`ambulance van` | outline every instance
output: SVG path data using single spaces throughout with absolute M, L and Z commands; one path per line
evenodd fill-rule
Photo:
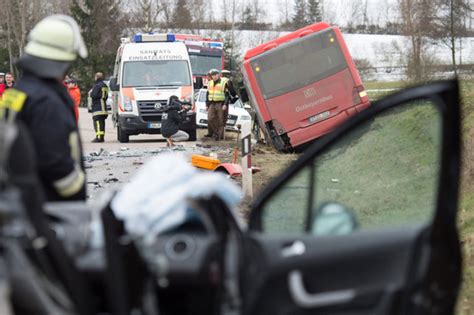
M 187 49 L 184 43 L 176 40 L 173 34 L 153 34 L 137 34 L 131 39 L 123 39 L 117 52 L 114 69 L 114 74 L 110 81 L 110 89 L 112 93 L 112 118 L 117 130 L 117 138 L 119 142 L 128 142 L 131 135 L 146 134 L 161 134 L 161 122 L 162 108 L 167 102 L 170 96 L 175 95 L 182 101 L 193 104 L 194 100 L 193 78 L 190 60 Z M 190 135 L 189 141 L 196 141 L 196 120 L 194 112 L 181 113 L 184 117 L 181 129 Z

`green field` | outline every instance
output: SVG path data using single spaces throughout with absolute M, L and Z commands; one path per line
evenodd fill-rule
M 404 109 L 399 113 L 391 113 L 378 118 L 363 128 L 358 135 L 328 152 L 315 163 L 316 166 L 310 166 L 282 189 L 281 193 L 275 196 L 268 206 L 272 215 L 266 217 L 267 227 L 274 231 L 301 231 L 308 206 L 308 193 L 311 188 L 310 181 L 312 168 L 315 168 L 316 186 L 312 208 L 316 208 L 324 201 L 335 200 L 350 208 L 355 212 L 362 227 L 371 228 L 381 224 L 396 224 L 430 219 L 433 207 L 433 187 L 436 183 L 437 161 L 437 125 L 434 118 L 435 112 L 429 109 L 422 110 L 422 105 Z M 461 233 L 464 262 L 463 288 L 459 299 L 457 314 L 462 315 L 474 314 L 474 81 L 461 81 L 463 127 L 463 159 L 459 216 L 459 226 Z M 405 87 L 407 83 L 401 82 L 380 83 L 374 82 L 365 82 L 366 86 L 372 101 L 391 92 L 385 90 Z M 277 209 L 291 209 L 293 211 L 278 211 Z
M 461 180 L 462 184 L 461 190 L 458 222 L 461 234 L 464 264 L 464 271 L 462 292 L 458 302 L 458 309 L 457 314 L 462 315 L 469 315 L 474 314 L 474 81 L 470 80 L 462 80 L 461 85 L 463 128 L 463 157 L 462 176 Z M 403 88 L 407 84 L 402 82 L 384 82 L 380 83 L 376 82 L 369 82 L 365 84 L 366 89 L 374 89 Z M 368 93 L 373 99 L 383 96 L 384 93 Z
M 264 223 L 267 231 L 282 232 L 297 232 L 303 230 L 310 199 L 313 201 L 310 207 L 315 215 L 322 205 L 328 202 L 336 202 L 352 210 L 362 229 L 374 229 L 382 226 L 426 222 L 432 218 L 439 170 L 440 134 L 439 114 L 433 104 L 426 102 L 418 102 L 404 105 L 388 111 L 354 130 L 340 141 L 330 147 L 312 163 L 300 172 L 276 194 L 268 204 Z M 314 170 L 314 180 L 310 178 Z
M 464 80 L 461 82 L 462 114 L 463 121 L 462 130 L 463 143 L 462 164 L 462 170 L 460 202 L 458 221 L 458 225 L 461 232 L 461 237 L 463 254 L 464 266 L 463 284 L 460 299 L 459 297 L 457 315 L 469 315 L 474 314 L 474 81 L 470 80 Z M 367 89 L 397 88 L 397 83 L 377 83 L 371 82 L 365 85 Z M 398 87 L 403 88 L 407 84 L 399 82 Z M 375 94 L 371 97 L 377 97 Z

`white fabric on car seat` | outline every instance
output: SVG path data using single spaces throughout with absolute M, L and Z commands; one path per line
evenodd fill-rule
M 173 229 L 186 221 L 187 202 L 188 198 L 208 197 L 215 194 L 222 199 L 230 209 L 234 209 L 240 201 L 241 195 L 240 187 L 220 173 L 200 171 L 190 165 L 182 155 L 171 153 L 161 155 L 151 160 L 144 165 L 131 180 L 114 198 L 111 205 L 116 216 L 124 221 L 126 229 L 132 236 L 144 238 L 145 243 L 152 242 L 158 234 Z

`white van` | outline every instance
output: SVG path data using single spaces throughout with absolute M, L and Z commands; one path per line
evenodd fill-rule
M 131 39 L 122 39 L 122 43 L 118 49 L 115 64 L 113 77 L 110 81 L 110 89 L 112 93 L 112 118 L 117 128 L 117 137 L 119 142 L 129 142 L 129 135 L 148 134 L 161 134 L 161 107 L 166 104 L 169 97 L 175 95 L 183 101 L 193 104 L 194 91 L 190 61 L 187 49 L 183 42 L 175 41 L 174 34 L 137 34 Z M 187 112 L 181 128 L 190 135 L 189 141 L 196 140 L 196 121 L 194 112 Z

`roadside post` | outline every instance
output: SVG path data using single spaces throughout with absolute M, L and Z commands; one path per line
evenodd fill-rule
M 241 133 L 241 152 L 242 156 L 241 160 L 242 166 L 242 187 L 244 194 L 245 198 L 253 198 L 252 170 L 251 165 L 251 125 L 250 121 L 249 121 L 242 124 Z

